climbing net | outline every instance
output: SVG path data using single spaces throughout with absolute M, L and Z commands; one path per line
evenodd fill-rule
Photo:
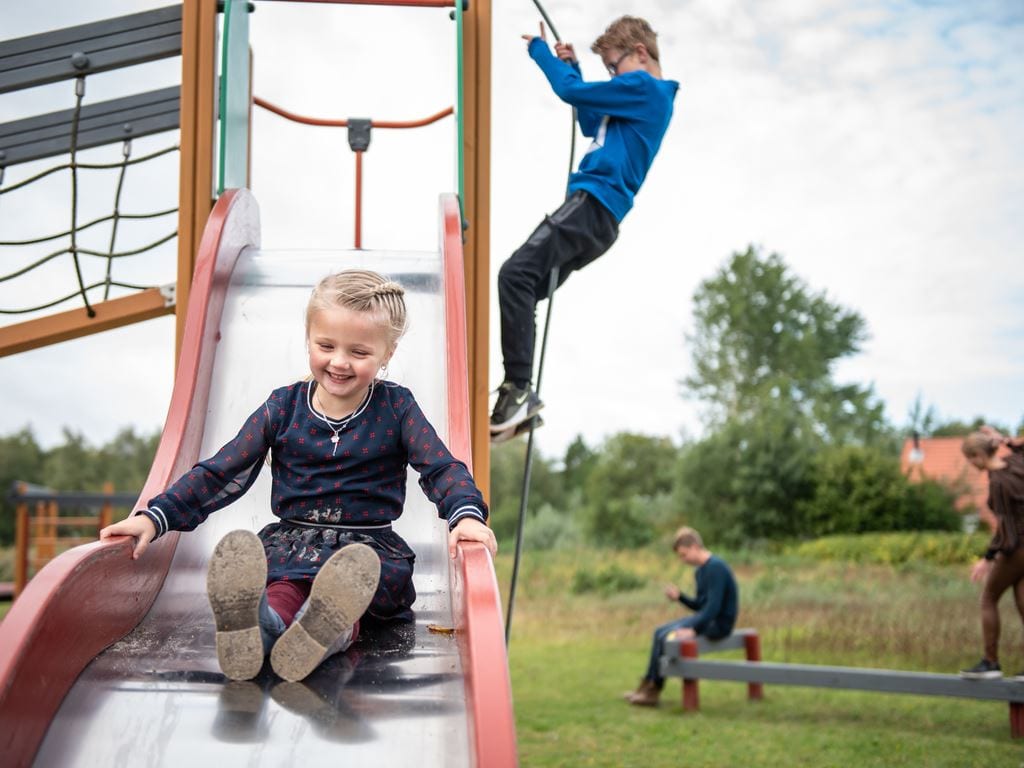
M 153 282 L 153 259 L 139 259 L 145 255 L 158 255 L 165 269 L 176 262 L 163 258 L 164 246 L 177 238 L 176 219 L 171 219 L 170 232 L 164 222 L 179 210 L 176 205 L 146 212 L 123 212 L 122 203 L 128 181 L 139 187 L 140 197 L 153 198 L 158 188 L 172 187 L 169 199 L 177 200 L 177 187 L 165 183 L 167 165 L 180 149 L 177 144 L 148 151 L 150 136 L 135 140 L 147 146 L 147 152 L 133 157 L 133 138 L 126 138 L 121 144 L 120 158 L 110 162 L 111 147 L 78 150 L 85 77 L 76 78 L 67 161 L 51 166 L 14 183 L 6 184 L 6 169 L 0 152 L 0 316 L 33 314 L 77 300 L 93 318 L 95 302 L 150 288 L 175 279 Z M 62 214 L 70 221 L 68 228 L 46 234 L 32 234 L 31 227 L 41 219 L 50 222 Z M 54 203 L 66 194 L 55 181 L 67 178 L 66 204 Z M 146 265 L 127 266 L 129 261 L 147 261 Z M 118 263 L 118 279 L 114 279 L 114 262 Z M 107 161 L 83 162 L 84 157 Z M 31 231 L 21 234 L 16 231 L 23 227 Z M 127 224 L 148 221 L 152 224 Z M 86 178 L 91 175 L 106 179 Z

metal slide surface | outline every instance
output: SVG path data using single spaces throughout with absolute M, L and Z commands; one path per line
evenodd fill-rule
M 474 764 L 464 671 L 454 635 L 428 631 L 428 625 L 453 626 L 446 526 L 421 492 L 410 469 L 406 511 L 395 526 L 417 554 L 415 574 L 417 621 L 403 629 L 368 632 L 349 653 L 329 660 L 303 683 L 284 683 L 268 667 L 253 682 L 227 682 L 218 669 L 214 647 L 213 624 L 205 593 L 205 565 L 215 543 L 235 527 L 257 530 L 273 519 L 269 511 L 270 468 L 266 468 L 244 498 L 213 515 L 194 532 L 181 534 L 166 581 L 147 616 L 135 630 L 91 661 L 68 693 L 49 726 L 35 759 L 36 766 L 207 766 L 364 765 L 378 764 L 457 767 Z M 209 456 L 231 437 L 273 388 L 308 375 L 304 335 L 304 310 L 312 285 L 330 271 L 351 267 L 375 268 L 404 284 L 411 325 L 389 367 L 388 377 L 409 387 L 442 436 L 447 424 L 444 270 L 438 253 L 330 252 L 275 252 L 247 249 L 238 258 L 226 296 L 200 453 Z

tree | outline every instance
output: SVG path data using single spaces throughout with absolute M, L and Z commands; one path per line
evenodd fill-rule
M 625 547 L 639 546 L 655 539 L 676 517 L 672 511 L 672 492 L 677 472 L 679 452 L 668 438 L 625 433 L 620 433 L 608 439 L 598 454 L 596 462 L 587 476 L 584 488 L 584 501 L 587 533 L 593 542 L 603 545 Z
M 43 484 L 43 451 L 37 443 L 30 429 L 26 428 L 14 434 L 0 438 L 0 544 L 9 545 L 14 541 L 16 513 L 15 505 L 7 498 L 15 482 L 20 481 L 36 484 Z
M 741 546 L 753 540 L 802 536 L 805 526 L 800 504 L 814 493 L 815 483 L 812 466 L 815 453 L 821 442 L 809 418 L 800 412 L 777 403 L 769 403 L 764 409 L 743 419 L 734 416 L 703 439 L 684 447 L 677 491 L 678 505 L 682 519 L 700 530 L 707 541 L 730 546 Z
M 111 441 L 101 447 L 97 454 L 97 465 L 101 476 L 97 478 L 101 483 L 110 482 L 116 491 L 141 491 L 148 476 L 161 435 L 158 431 L 150 435 L 137 435 L 132 427 L 127 427 L 120 430 Z
M 763 256 L 751 246 L 744 253 L 735 253 L 713 277 L 703 282 L 693 296 L 695 331 L 689 338 L 695 373 L 683 382 L 686 392 L 707 402 L 706 418 L 713 427 L 729 421 L 743 423 L 771 402 L 796 409 L 812 420 L 823 439 L 838 442 L 853 440 L 866 443 L 892 439 L 884 418 L 882 404 L 875 399 L 872 390 L 855 385 L 837 385 L 831 377 L 836 361 L 859 351 L 867 330 L 861 315 L 831 302 L 823 292 L 813 292 L 802 280 L 790 274 L 780 255 Z
M 513 440 L 493 447 L 491 454 L 491 483 L 489 505 L 491 527 L 499 541 L 512 541 L 517 527 L 521 498 L 526 449 L 526 443 L 521 440 Z M 535 449 L 531 476 L 528 515 L 533 516 L 538 510 L 547 505 L 559 510 L 565 510 L 564 493 L 560 474 L 555 471 L 552 462 Z

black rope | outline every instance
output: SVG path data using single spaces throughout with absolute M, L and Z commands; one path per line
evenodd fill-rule
M 545 22 L 549 27 L 557 42 L 561 42 L 561 39 L 550 18 L 541 4 L 538 0 L 533 0 L 534 4 L 540 13 Z
M 521 559 L 521 550 L 525 518 L 528 507 L 530 483 L 532 474 L 534 435 L 537 421 L 535 417 L 530 420 L 520 505 L 517 523 L 513 569 L 510 582 L 509 597 L 506 614 L 505 631 L 506 649 L 510 644 L 512 620 Z M 544 366 L 555 291 L 558 285 L 559 270 L 557 265 L 550 274 L 545 321 L 537 377 L 537 384 L 535 392 L 539 397 Z M 569 191 L 568 187 L 575 161 L 577 110 L 572 106 L 571 113 L 571 135 L 569 165 L 566 184 L 566 196 Z M 558 42 L 562 41 L 545 10 L 538 0 L 532 0 Z
M 9 246 L 21 246 L 38 244 L 70 235 L 70 229 L 62 232 L 34 239 L 15 241 L 0 241 L 0 247 Z M 118 218 L 124 220 L 136 220 L 156 218 L 176 213 L 179 209 L 176 207 L 152 213 L 138 214 L 119 214 Z M 94 220 L 78 227 L 79 232 L 85 231 L 91 227 L 115 218 L 112 214 Z
M 104 286 L 109 283 L 105 280 L 101 280 L 85 287 L 80 291 L 76 290 L 66 296 L 38 306 L 14 310 L 0 309 L 0 314 L 7 315 L 24 314 L 50 308 L 79 296 L 82 295 L 82 291 L 89 291 Z M 109 284 L 117 287 L 139 291 L 151 289 L 158 286 L 153 286 L 141 285 L 114 281 Z
M 107 259 L 106 276 L 107 287 L 104 293 L 104 300 L 108 300 L 113 260 L 113 256 L 120 213 L 119 205 L 127 168 L 127 163 L 131 153 L 131 139 L 126 139 L 122 148 L 123 161 L 120 171 L 115 194 L 109 250 L 109 255 Z
M 506 618 L 505 633 L 506 646 L 509 646 L 511 633 L 512 619 L 520 565 L 524 523 L 528 506 L 530 482 L 532 474 L 534 434 L 536 425 L 536 415 L 530 421 L 520 505 L 516 533 L 516 541 Z M 556 265 L 550 274 L 549 283 L 548 298 L 537 378 L 536 395 L 540 394 L 554 294 L 558 284 L 559 269 Z
M 64 163 L 47 169 L 35 175 L 4 189 L 0 189 L 0 195 L 15 191 L 55 172 L 71 168 L 71 163 Z M 141 156 L 126 163 L 130 166 L 150 160 L 180 149 L 180 145 L 173 145 L 145 156 Z M 97 163 L 77 163 L 77 169 L 100 170 L 120 169 L 125 163 L 123 162 L 101 164 Z
M 71 187 L 71 242 L 70 249 L 80 290 L 80 294 L 89 317 L 93 318 L 96 314 L 89 302 L 85 287 L 78 255 L 77 240 L 77 206 L 78 186 L 76 161 L 78 132 L 82 102 L 85 90 L 85 76 L 78 76 L 75 82 L 75 89 L 76 101 L 72 121 L 70 144 Z
M 120 258 L 137 255 L 149 251 L 173 239 L 177 236 L 177 229 L 169 234 L 149 244 L 131 250 L 115 253 L 96 251 L 88 249 L 79 249 L 79 253 L 98 257 L 109 258 Z
M 0 241 L 0 246 L 19 247 L 40 244 L 66 237 L 70 240 L 69 246 L 54 251 L 21 268 L 0 277 L 0 284 L 21 276 L 65 254 L 72 255 L 78 290 L 68 295 L 34 307 L 21 309 L 0 309 L 0 314 L 11 315 L 28 313 L 50 308 L 76 297 L 81 299 L 90 318 L 96 317 L 96 312 L 90 302 L 88 292 L 104 286 L 103 300 L 108 300 L 112 287 L 134 290 L 144 290 L 150 287 L 112 280 L 113 259 L 129 257 L 150 251 L 177 237 L 177 230 L 139 248 L 117 252 L 115 248 L 120 221 L 124 219 L 136 220 L 157 218 L 177 212 L 177 207 L 150 213 L 124 214 L 120 209 L 127 167 L 148 161 L 179 150 L 180 146 L 176 144 L 136 158 L 131 157 L 131 138 L 123 142 L 121 160 L 113 163 L 80 163 L 78 159 L 80 122 L 85 89 L 85 77 L 80 75 L 75 81 L 75 104 L 72 114 L 69 143 L 69 162 L 46 169 L 13 185 L 3 188 L 6 167 L 0 165 L 0 196 L 19 190 L 54 173 L 67 169 L 71 172 L 71 194 L 70 227 L 63 232 L 30 239 Z M 95 170 L 119 169 L 119 175 L 114 197 L 113 212 L 82 225 L 78 225 L 78 199 L 79 187 L 78 170 Z M 107 220 L 112 222 L 108 249 L 102 252 L 80 247 L 78 234 Z M 104 280 L 85 286 L 80 256 L 100 257 L 107 261 Z
M 177 229 L 174 232 L 148 244 L 132 250 L 115 253 L 79 248 L 76 253 L 84 255 L 106 258 L 122 258 L 137 255 L 156 248 L 173 239 L 177 236 Z M 14 272 L 0 276 L 0 283 L 4 282 L 27 273 L 55 258 L 71 252 L 70 248 L 62 248 Z

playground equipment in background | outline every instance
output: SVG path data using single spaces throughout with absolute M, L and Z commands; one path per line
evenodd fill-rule
M 662 676 L 682 678 L 682 707 L 687 711 L 699 710 L 698 680 L 703 679 L 748 682 L 748 699 L 755 700 L 763 698 L 763 684 L 802 686 L 930 696 L 944 696 L 1009 702 L 1010 738 L 1024 738 L 1024 679 L 966 680 L 957 675 L 895 670 L 766 662 L 760 661 L 760 641 L 755 629 L 742 629 L 721 640 L 711 641 L 705 638 L 666 641 L 661 659 Z M 740 648 L 746 649 L 746 661 L 700 661 L 698 655 Z
M 131 510 L 138 497 L 138 492 L 114 492 L 112 483 L 105 483 L 103 492 L 59 491 L 19 481 L 14 483 L 9 497 L 16 505 L 15 561 L 13 594 L 16 598 L 24 589 L 31 576 L 64 551 L 80 544 L 97 540 L 99 530 L 112 523 L 115 506 Z M 61 515 L 61 505 L 96 510 L 94 515 Z M 83 535 L 81 529 L 95 530 L 95 535 Z

